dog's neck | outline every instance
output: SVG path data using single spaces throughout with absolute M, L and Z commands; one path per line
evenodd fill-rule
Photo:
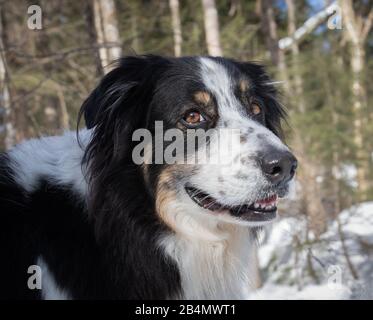
M 165 251 L 177 264 L 180 272 L 182 289 L 181 298 L 186 299 L 244 299 L 248 297 L 250 289 L 255 288 L 257 282 L 256 263 L 256 244 L 248 228 L 236 225 L 218 222 L 210 217 L 193 216 L 187 213 L 173 211 L 174 219 L 180 220 L 175 225 L 179 227 L 174 233 L 163 238 L 161 244 Z

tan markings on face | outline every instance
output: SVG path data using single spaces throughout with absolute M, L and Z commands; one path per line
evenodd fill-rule
M 211 101 L 211 95 L 207 92 L 203 91 L 199 91 L 194 94 L 195 101 L 204 105 L 208 105 Z
M 241 92 L 244 93 L 249 89 L 249 81 L 246 79 L 242 79 L 239 83 L 239 87 Z
M 177 165 L 171 165 L 164 169 L 160 175 L 158 181 L 156 189 L 156 211 L 161 220 L 173 231 L 176 232 L 180 231 L 179 221 L 178 220 L 180 215 L 184 215 L 184 211 L 180 205 L 177 192 L 177 184 L 180 180 L 182 176 L 189 176 L 195 173 L 195 167 L 192 165 L 182 165 L 182 167 L 176 164 Z
M 169 209 L 169 206 L 171 203 L 176 201 L 175 182 L 174 174 L 176 170 L 175 166 L 169 166 L 161 173 L 157 184 L 156 195 L 156 209 L 157 213 L 162 221 L 172 230 L 176 230 L 176 226 L 174 224 L 172 219 L 169 219 L 167 213 Z

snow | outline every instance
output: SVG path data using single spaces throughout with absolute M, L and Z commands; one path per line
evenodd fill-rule
M 342 164 L 338 167 L 334 167 L 333 170 L 333 174 L 335 178 L 339 180 L 343 180 L 347 185 L 353 188 L 357 188 L 358 184 L 357 179 L 357 169 L 355 165 L 353 164 Z
M 316 286 L 318 285 L 310 285 L 300 290 L 293 286 L 266 284 L 265 286 L 253 294 L 249 299 L 262 300 L 343 300 L 348 299 L 350 295 L 350 291 L 348 287 L 343 286 L 337 289 L 331 287 L 327 284 Z
M 259 255 L 260 267 L 264 267 L 268 264 L 276 249 L 279 245 L 284 244 L 291 243 L 293 236 L 292 232 L 302 227 L 302 225 L 298 223 L 296 219 L 292 218 L 287 219 L 283 219 L 278 221 L 275 226 L 271 231 L 269 237 L 265 243 L 261 247 L 259 251 Z
M 340 235 L 337 220 L 331 221 L 327 231 L 318 240 L 311 236 L 306 237 L 306 231 L 307 222 L 305 218 L 282 218 L 272 226 L 271 230 L 265 230 L 264 239 L 258 254 L 262 276 L 263 286 L 252 295 L 250 299 L 373 299 L 373 202 L 365 202 L 343 211 L 339 214 L 339 219 L 344 236 L 348 255 L 352 265 L 359 278 L 354 277 L 351 267 L 347 262 Z
M 372 231 L 373 223 L 373 202 L 367 202 L 359 205 L 360 206 L 352 207 L 351 209 L 342 211 L 340 215 L 341 220 L 344 225 L 344 231 L 349 232 L 362 237 L 367 236 L 373 236 L 373 229 Z

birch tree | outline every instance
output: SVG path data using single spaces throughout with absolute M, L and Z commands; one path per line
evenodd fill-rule
M 364 114 L 368 107 L 366 91 L 363 82 L 363 72 L 365 69 L 365 45 L 368 34 L 372 28 L 373 18 L 373 8 L 371 8 L 369 14 L 365 19 L 355 11 L 351 0 L 338 1 L 342 9 L 344 32 L 345 37 L 350 45 L 350 64 L 352 75 L 351 89 L 352 95 L 352 104 L 354 115 L 354 140 L 357 150 L 356 154 L 358 162 L 357 175 L 360 196 L 363 200 L 370 186 L 369 177 L 369 171 L 370 167 L 369 160 L 369 154 L 365 149 L 364 136 L 363 132 L 365 119 Z
M 261 18 L 261 27 L 265 35 L 266 45 L 270 53 L 270 56 L 273 64 L 276 65 L 279 72 L 279 76 L 284 84 L 284 88 L 286 92 L 290 92 L 288 75 L 285 60 L 285 51 L 280 49 L 279 44 L 279 39 L 277 29 L 277 24 L 275 18 L 271 0 L 257 0 L 257 12 Z
M 114 0 L 93 0 L 94 21 L 96 32 L 97 43 L 99 47 L 98 51 L 102 68 L 106 74 L 110 69 L 109 64 L 114 60 L 120 58 L 121 54 L 121 50 L 119 33 L 117 23 L 115 5 Z
M 305 105 L 303 87 L 303 83 L 302 78 L 299 72 L 300 65 L 299 64 L 299 47 L 297 41 L 291 41 L 290 47 L 293 65 L 293 69 L 294 87 L 296 95 L 297 102 L 297 106 L 301 114 L 305 114 Z M 286 0 L 287 10 L 288 24 L 287 28 L 288 30 L 288 34 L 293 35 L 295 34 L 297 29 L 296 25 L 295 6 L 293 0 Z M 279 45 L 280 47 L 280 42 Z
M 5 135 L 4 144 L 6 149 L 8 149 L 15 144 L 16 140 L 16 134 L 12 119 L 12 113 L 10 97 L 9 89 L 8 84 L 8 77 L 3 36 L 4 36 L 3 23 L 2 19 L 3 9 L 0 5 L 0 113 L 3 113 L 4 124 L 2 127 L 4 131 Z
M 182 32 L 180 15 L 179 0 L 169 0 L 169 5 L 171 13 L 172 24 L 174 41 L 174 53 L 176 57 L 177 57 L 181 56 L 182 42 Z
M 223 55 L 220 43 L 219 25 L 218 18 L 218 14 L 215 3 L 215 0 L 202 0 L 203 9 L 204 13 L 204 21 L 206 41 L 208 52 L 209 55 L 214 56 L 221 56 Z

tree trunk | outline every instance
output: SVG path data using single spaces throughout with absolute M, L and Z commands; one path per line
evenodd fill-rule
M 120 40 L 116 17 L 115 6 L 114 0 L 93 0 L 94 21 L 95 25 L 97 41 L 100 60 L 103 69 L 106 74 L 111 68 L 110 63 L 116 59 L 120 58 L 121 54 Z
M 259 7 L 258 12 L 261 18 L 261 27 L 264 35 L 266 35 L 265 38 L 266 46 L 270 53 L 271 60 L 274 65 L 278 66 L 279 62 L 279 55 L 284 53 L 279 50 L 278 43 L 277 23 L 276 23 L 273 10 L 271 3 L 271 0 L 262 0 L 257 2 Z
M 98 39 L 96 27 L 95 22 L 95 13 L 94 8 L 93 1 L 87 1 L 86 4 L 85 17 L 86 29 L 89 37 L 89 41 L 92 43 L 96 43 L 98 46 Z M 95 67 L 96 65 L 96 74 L 98 78 L 100 78 L 104 76 L 104 71 L 102 66 L 99 51 L 98 49 L 93 52 Z
M 356 14 L 351 0 L 338 1 L 342 9 L 345 36 L 350 45 L 350 61 L 352 76 L 351 88 L 354 117 L 354 141 L 357 149 L 356 154 L 358 164 L 357 175 L 359 190 L 359 195 L 360 199 L 365 199 L 367 192 L 370 187 L 369 175 L 370 165 L 369 156 L 365 150 L 364 135 L 364 112 L 368 107 L 366 91 L 363 84 L 363 71 L 365 68 L 365 51 L 364 47 L 367 36 L 372 25 L 373 15 L 373 8 L 366 19 Z
M 9 92 L 7 67 L 5 53 L 6 51 L 4 45 L 3 38 L 4 34 L 2 17 L 3 11 L 2 5 L 0 8 L 0 115 L 2 112 L 2 116 L 4 120 L 4 124 L 3 129 L 5 134 L 4 145 L 7 150 L 16 143 L 16 134 L 15 129 L 13 123 L 13 113 L 11 107 L 10 94 Z
M 220 43 L 219 27 L 218 18 L 218 14 L 215 3 L 215 0 L 202 0 L 203 9 L 204 13 L 204 19 L 205 31 L 208 54 L 212 56 L 221 56 L 223 55 Z
M 181 56 L 182 40 L 182 33 L 180 16 L 179 1 L 180 0 L 169 0 L 169 4 L 171 12 L 172 24 L 174 40 L 174 53 L 176 57 L 177 57 Z
M 303 83 L 301 75 L 299 73 L 299 48 L 298 43 L 294 41 L 291 46 L 291 51 L 293 66 L 292 64 L 293 73 L 292 71 L 295 93 L 296 93 L 297 103 L 298 110 L 303 114 L 305 111 L 305 105 L 303 89 Z M 297 31 L 296 25 L 295 10 L 295 6 L 293 0 L 286 0 L 287 9 L 288 15 L 288 34 L 293 34 Z
M 257 10 L 261 18 L 261 27 L 264 35 L 266 35 L 265 38 L 266 45 L 270 53 L 271 60 L 273 64 L 277 66 L 279 74 L 280 79 L 284 82 L 284 86 L 285 92 L 290 92 L 289 81 L 285 59 L 285 54 L 283 50 L 280 50 L 278 45 L 279 41 L 277 30 L 277 24 L 275 20 L 272 4 L 271 0 L 259 0 L 257 3 L 258 8 Z
M 353 76 L 352 77 L 353 112 L 355 117 L 354 122 L 354 142 L 357 149 L 356 156 L 358 161 L 357 176 L 361 198 L 364 199 L 369 188 L 369 156 L 365 150 L 364 137 L 364 110 L 367 106 L 367 99 L 365 89 L 362 83 L 362 76 L 365 58 L 365 53 L 364 46 L 359 42 L 351 46 L 351 68 Z

